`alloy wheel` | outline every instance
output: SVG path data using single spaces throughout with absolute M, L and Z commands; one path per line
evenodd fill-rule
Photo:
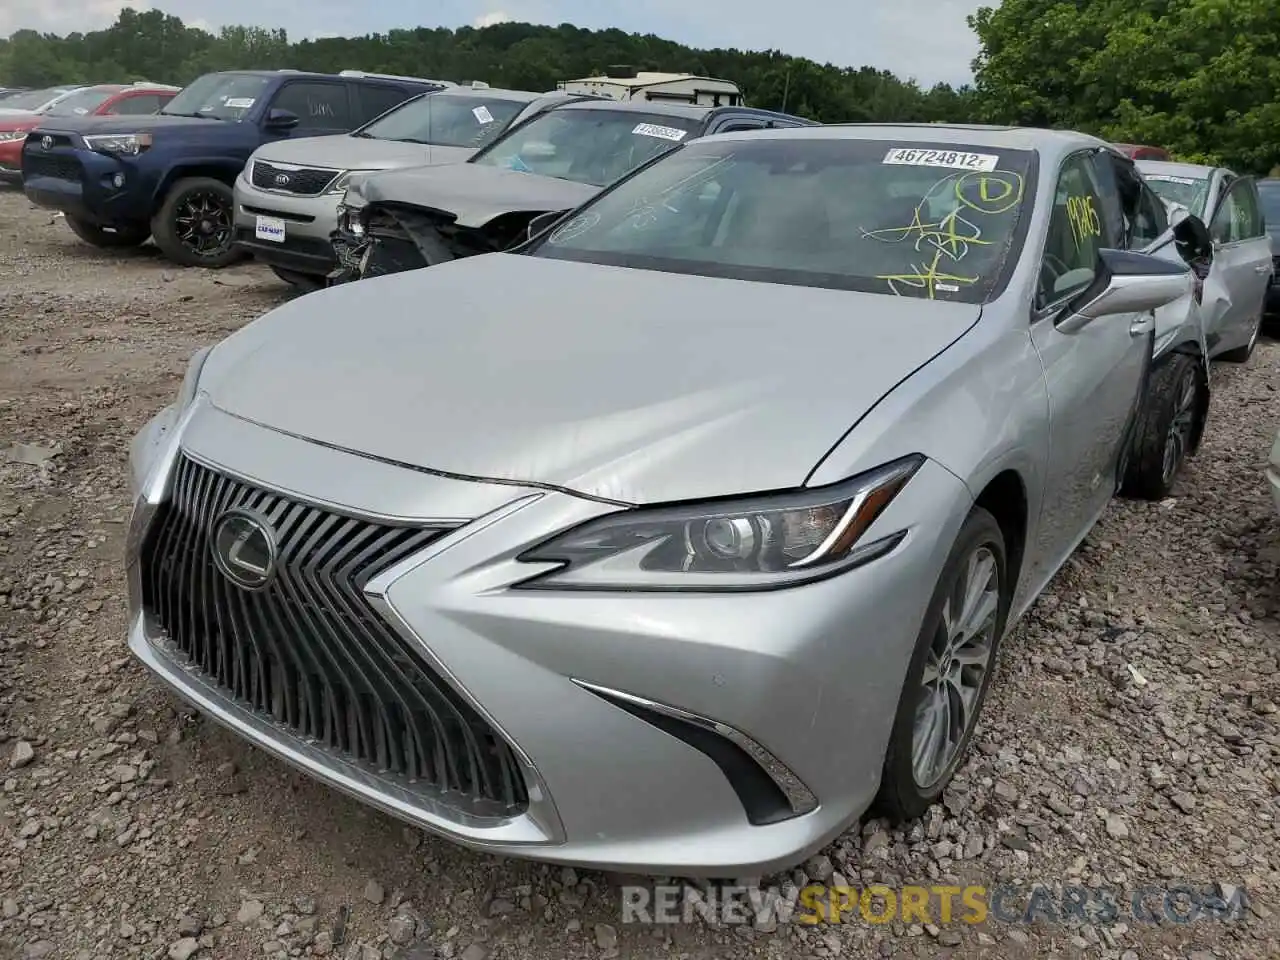
M 990 548 L 982 545 L 970 554 L 943 607 L 942 616 L 924 665 L 912 739 L 912 770 L 917 786 L 926 791 L 947 775 L 977 718 L 986 677 L 992 666 L 1000 601 L 1001 575 L 997 558 Z
M 213 191 L 197 190 L 185 196 L 175 210 L 175 231 L 178 241 L 198 257 L 214 257 L 220 255 L 230 246 L 233 230 L 231 205 L 221 196 Z
M 1195 420 L 1198 389 L 1196 371 L 1189 368 L 1179 388 L 1173 416 L 1167 432 L 1163 460 L 1163 478 L 1166 484 L 1171 482 L 1190 449 Z

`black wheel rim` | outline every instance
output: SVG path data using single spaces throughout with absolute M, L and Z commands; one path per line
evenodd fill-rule
M 211 190 L 200 190 L 186 194 L 176 207 L 174 224 L 177 238 L 184 248 L 201 258 L 213 258 L 226 252 L 231 246 L 233 231 L 232 205 L 218 192 Z
M 1190 448 L 1194 427 L 1198 394 L 1197 377 L 1194 370 L 1189 370 L 1180 384 L 1176 396 L 1174 411 L 1166 437 L 1163 466 L 1163 478 L 1166 484 L 1171 482 L 1177 473 Z

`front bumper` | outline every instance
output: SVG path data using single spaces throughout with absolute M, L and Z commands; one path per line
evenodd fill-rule
M 129 538 L 132 651 L 186 700 L 252 743 L 347 793 L 414 824 L 476 849 L 587 867 L 673 875 L 758 876 L 788 867 L 820 848 L 862 813 L 875 795 L 898 696 L 928 599 L 971 498 L 961 483 L 939 466 L 926 464 L 868 534 L 908 528 L 904 544 L 877 562 L 824 582 L 787 590 L 738 595 L 576 594 L 510 589 L 535 570 L 512 557 L 549 534 L 613 509 L 566 494 L 451 479 L 374 461 L 269 431 L 220 413 L 200 399 L 178 420 L 170 410 L 147 427 L 135 442 L 131 462 L 138 498 Z M 458 528 L 364 584 L 364 598 L 445 684 L 480 714 L 519 760 L 528 803 L 508 816 L 475 818 L 416 784 L 403 784 L 303 738 L 235 697 L 175 651 L 144 600 L 143 576 L 149 529 L 169 496 L 177 457 L 193 457 L 229 476 L 271 478 L 270 488 L 298 500 L 411 524 L 454 522 Z M 764 774 L 795 808 L 753 824 L 750 784 Z M 733 775 L 721 759 L 725 742 L 744 748 L 757 766 Z M 685 718 L 711 732 L 701 739 L 657 719 Z
M 21 183 L 22 179 L 21 171 L 23 139 L 0 141 L 0 182 L 7 183 Z
M 335 194 L 304 196 L 256 188 L 243 173 L 237 179 L 234 190 L 236 244 L 259 260 L 273 266 L 317 276 L 328 275 L 337 265 L 329 237 L 337 225 L 336 209 L 341 197 Z M 259 239 L 256 232 L 259 216 L 283 222 L 284 240 Z
M 30 138 L 24 147 L 22 159 L 22 180 L 27 197 L 36 205 L 57 210 L 92 224 L 108 227 L 149 222 L 151 214 L 151 200 L 155 186 L 154 176 L 132 160 L 99 153 L 77 146 L 78 138 L 72 135 L 54 133 L 55 145 L 49 150 L 42 149 L 37 138 Z

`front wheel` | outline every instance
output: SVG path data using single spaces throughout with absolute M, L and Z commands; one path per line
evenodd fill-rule
M 296 288 L 301 293 L 312 292 L 328 285 L 328 281 L 325 277 L 282 268 L 272 265 L 270 268 L 277 277 Z
M 152 221 L 152 233 L 158 246 L 169 259 L 182 265 L 221 268 L 243 258 L 244 254 L 234 247 L 234 202 L 232 188 L 213 178 L 195 177 L 179 180 L 173 184 L 160 209 Z
M 894 822 L 918 818 L 938 799 L 962 761 L 974 731 L 991 682 L 1008 613 L 1012 589 L 1007 568 L 1005 539 L 995 518 L 982 507 L 975 507 L 969 514 L 948 557 L 929 604 L 905 680 L 893 726 L 875 806 Z
M 1198 425 L 1206 400 L 1206 389 L 1198 358 L 1183 354 L 1173 354 L 1153 371 L 1145 403 L 1134 437 L 1121 491 L 1125 496 L 1154 501 L 1163 500 L 1171 494 L 1176 480 L 1194 445 Z
M 109 229 L 69 215 L 65 219 L 72 232 L 83 241 L 101 249 L 124 249 L 137 247 L 144 243 L 150 235 L 150 228 L 144 224 L 128 224 Z

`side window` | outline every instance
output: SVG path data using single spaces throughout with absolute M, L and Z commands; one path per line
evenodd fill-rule
M 359 106 L 359 114 L 356 125 L 362 125 L 378 117 L 404 102 L 416 94 L 400 87 L 378 84 L 357 84 L 355 88 Z
M 1245 178 L 1232 189 L 1239 192 L 1234 234 L 1237 240 L 1255 239 L 1264 236 L 1266 232 L 1255 180 Z
M 111 115 L 147 115 L 156 113 L 163 104 L 160 97 L 153 95 L 137 95 L 120 100 L 107 111 Z
M 288 110 L 300 117 L 296 130 L 318 129 L 325 130 L 347 130 L 354 129 L 346 84 L 311 81 L 295 81 L 287 84 L 278 92 L 272 104 L 272 108 Z
M 1168 219 L 1166 210 L 1163 204 L 1151 189 L 1144 182 L 1139 193 L 1135 210 L 1129 220 L 1128 249 L 1140 250 L 1155 242 L 1168 229 Z
M 1247 215 L 1241 202 L 1245 192 L 1242 188 L 1247 187 L 1246 181 L 1236 180 L 1227 190 L 1220 201 L 1209 226 L 1212 239 L 1220 244 L 1229 244 L 1243 238 L 1238 223 Z
M 1037 300 L 1040 307 L 1059 301 L 1082 290 L 1092 282 L 1096 273 L 1098 253 L 1101 249 L 1119 246 L 1119 238 L 1113 216 L 1118 214 L 1118 200 L 1113 189 L 1108 203 L 1101 178 L 1104 167 L 1088 154 L 1079 154 L 1067 159 L 1059 173 L 1041 267 Z

